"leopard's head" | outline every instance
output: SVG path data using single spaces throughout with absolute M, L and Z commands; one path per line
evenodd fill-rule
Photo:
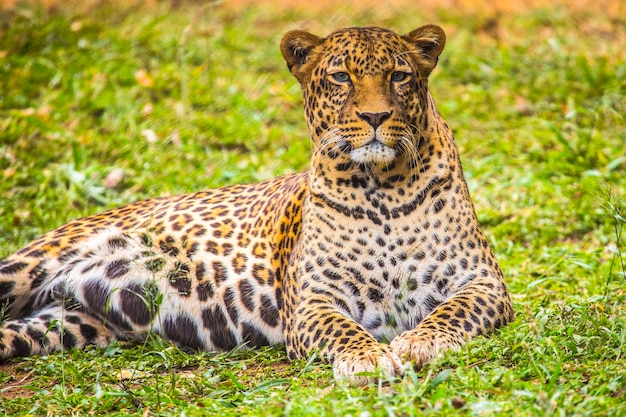
M 403 36 L 388 30 L 374 27 L 341 29 L 324 38 L 303 31 L 290 31 L 281 40 L 281 51 L 291 72 L 299 81 L 303 91 L 305 115 L 314 145 L 314 158 L 330 158 L 337 161 L 336 167 L 347 170 L 351 167 L 375 166 L 388 167 L 401 157 L 417 157 L 416 149 L 431 126 L 436 109 L 428 92 L 427 79 L 437 62 L 445 43 L 445 34 L 439 26 L 425 25 Z

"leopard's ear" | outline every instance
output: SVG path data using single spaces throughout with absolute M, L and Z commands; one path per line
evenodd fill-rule
M 317 36 L 307 32 L 298 30 L 287 32 L 283 37 L 280 44 L 281 52 L 286 62 L 289 69 L 292 73 L 301 83 L 306 79 L 307 71 L 303 70 L 303 66 L 309 61 L 312 50 L 324 40 Z
M 435 67 L 438 61 L 438 57 L 444 48 L 446 40 L 446 35 L 441 27 L 434 25 L 425 25 L 412 31 L 403 37 L 404 39 L 416 48 L 416 55 L 413 55 L 416 59 L 421 76 L 427 77 Z

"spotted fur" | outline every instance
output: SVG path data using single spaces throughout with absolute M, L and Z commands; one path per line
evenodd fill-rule
M 9 319 L 0 327 L 0 359 L 24 356 L 91 344 L 105 346 L 115 339 L 143 340 L 150 331 L 191 351 L 228 350 L 245 343 L 248 347 L 285 343 L 290 358 L 307 357 L 314 352 L 333 364 L 336 377 L 363 384 L 369 380 L 359 373 L 381 370 L 390 375 L 400 374 L 404 360 L 419 366 L 445 349 L 458 349 L 467 338 L 487 334 L 513 320 L 513 310 L 498 264 L 477 222 L 451 131 L 440 115 L 428 90 L 428 79 L 446 42 L 441 28 L 429 24 L 402 36 L 381 28 L 350 28 L 337 31 L 323 39 L 303 31 L 287 32 L 280 45 L 289 69 L 302 85 L 306 119 L 314 146 L 309 171 L 248 185 L 238 185 L 174 197 L 150 199 L 71 222 L 47 234 L 0 262 L 0 301 L 8 304 Z

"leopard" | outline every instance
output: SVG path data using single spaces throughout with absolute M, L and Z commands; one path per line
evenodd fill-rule
M 443 28 L 428 23 L 404 35 L 380 27 L 351 27 L 338 30 L 323 38 L 301 29 L 287 32 L 279 44 L 288 69 L 301 85 L 305 118 L 312 146 L 309 170 L 250 184 L 239 184 L 174 196 L 150 198 L 70 222 L 43 235 L 0 262 L 0 300 L 8 314 L 0 328 L 0 360 L 46 354 L 56 351 L 91 346 L 105 348 L 115 341 L 141 342 L 153 334 L 189 353 L 283 345 L 290 360 L 315 357 L 331 365 L 334 377 L 360 386 L 382 376 L 397 378 L 410 367 L 418 368 L 449 350 L 459 350 L 471 337 L 488 336 L 515 319 L 510 295 L 490 244 L 480 228 L 451 128 L 438 111 L 427 84 L 447 40 Z

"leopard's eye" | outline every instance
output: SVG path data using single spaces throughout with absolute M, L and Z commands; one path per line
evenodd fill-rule
M 350 77 L 348 73 L 346 72 L 339 72 L 331 74 L 331 76 L 333 79 L 335 81 L 339 83 L 345 83 L 350 81 Z
M 394 71 L 391 76 L 391 80 L 394 82 L 401 82 L 406 80 L 410 75 L 409 73 L 401 71 Z

